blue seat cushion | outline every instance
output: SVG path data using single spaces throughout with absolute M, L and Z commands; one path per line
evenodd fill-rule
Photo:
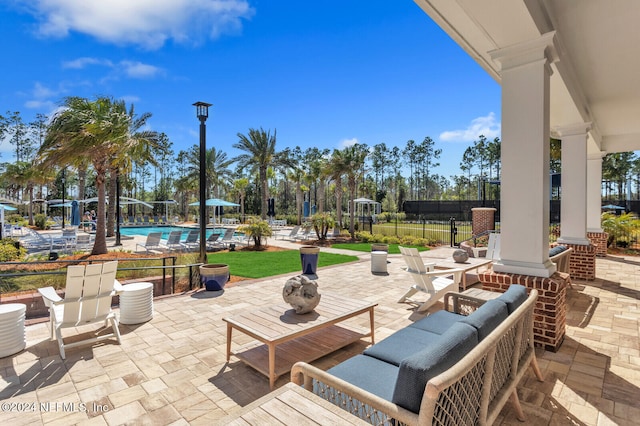
M 433 344 L 441 338 L 441 335 L 416 328 L 406 327 L 365 350 L 364 354 L 395 365 L 399 366 L 403 359 L 420 351 L 429 345 Z
M 527 292 L 526 287 L 518 284 L 512 284 L 505 293 L 496 299 L 506 303 L 509 314 L 513 313 L 527 298 Z
M 393 393 L 393 402 L 415 413 L 419 413 L 420 405 L 427 382 L 432 378 L 447 370 L 461 359 L 477 345 L 478 341 L 476 328 L 458 321 L 448 329 L 435 344 L 430 345 L 422 350 L 403 360 L 399 368 L 398 376 Z
M 460 322 L 470 325 L 476 328 L 478 332 L 478 340 L 481 341 L 486 337 L 501 323 L 508 317 L 508 310 L 506 304 L 498 299 L 494 299 L 486 302 L 470 315 L 462 319 Z
M 365 355 L 357 355 L 328 370 L 329 373 L 356 386 L 374 394 L 388 401 L 391 401 L 399 369 L 399 367 Z
M 552 257 L 568 249 L 567 248 L 567 247 L 563 245 L 557 245 L 549 250 L 549 257 Z
M 464 316 L 446 311 L 447 310 L 440 310 L 430 315 L 415 322 L 408 327 L 416 328 L 438 334 L 442 334 L 448 330 L 454 323 L 464 318 Z

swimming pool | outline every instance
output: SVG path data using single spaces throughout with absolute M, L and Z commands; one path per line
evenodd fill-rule
M 122 227 L 121 225 L 120 230 L 121 235 L 128 236 L 148 236 L 149 233 L 156 232 L 162 232 L 162 238 L 167 239 L 170 232 L 175 231 L 183 231 L 182 239 L 185 239 L 190 230 L 199 230 L 199 228 L 191 227 L 169 226 L 144 226 Z M 220 228 L 218 229 L 207 229 L 206 234 L 207 238 L 213 233 L 224 234 L 224 229 Z

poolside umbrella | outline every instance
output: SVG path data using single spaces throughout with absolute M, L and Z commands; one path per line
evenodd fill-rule
M 206 206 L 223 207 L 227 206 L 225 207 L 239 206 L 239 204 L 234 203 L 226 201 L 221 199 L 216 198 L 206 199 L 205 204 Z M 200 205 L 199 201 L 195 201 L 197 202 L 190 203 L 189 206 L 198 206 Z M 214 213 L 214 221 L 215 219 L 215 211 Z
M 79 226 L 80 222 L 80 212 L 79 205 L 78 201 L 74 200 L 71 204 L 71 225 L 74 226 Z

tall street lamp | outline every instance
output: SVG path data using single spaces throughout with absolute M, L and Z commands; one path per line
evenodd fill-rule
M 199 179 L 200 190 L 199 194 L 200 229 L 200 263 L 207 264 L 206 251 L 206 227 L 207 223 L 206 216 L 206 172 L 205 168 L 206 158 L 206 125 L 205 123 L 208 117 L 208 109 L 212 104 L 201 102 L 197 102 L 193 104 L 196 108 L 198 118 L 200 122 L 200 143 L 199 158 L 200 162 Z

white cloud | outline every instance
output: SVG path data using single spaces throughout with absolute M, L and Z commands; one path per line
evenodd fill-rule
M 135 61 L 122 61 L 119 65 L 126 76 L 133 78 L 144 78 L 153 77 L 158 74 L 161 73 L 161 69 L 152 65 L 144 64 L 140 62 Z
M 25 107 L 31 109 L 35 109 L 45 113 L 54 110 L 56 106 L 52 99 L 58 97 L 66 90 L 61 86 L 56 89 L 50 88 L 36 81 L 33 88 L 28 95 L 30 99 L 25 102 Z
M 46 37 L 65 37 L 71 32 L 87 34 L 105 42 L 119 44 L 134 44 L 150 49 L 158 49 L 169 39 L 180 43 L 197 42 L 207 37 L 215 38 L 223 33 L 238 32 L 242 26 L 242 19 L 249 19 L 254 13 L 247 0 L 114 0 L 88 1 L 61 0 L 36 0 L 32 7 L 36 16 L 39 20 L 39 33 Z
M 63 62 L 62 67 L 69 69 L 83 69 L 90 65 L 101 65 L 111 67 L 114 65 L 109 60 L 97 58 L 87 57 L 81 57 L 83 58 L 78 58 L 74 60 L 70 61 Z
M 127 77 L 140 79 L 145 78 L 152 78 L 163 73 L 162 69 L 153 65 L 143 63 L 139 61 L 125 60 L 115 63 L 110 60 L 102 58 L 86 57 L 82 57 L 73 60 L 62 62 L 62 69 L 83 69 L 87 67 L 96 65 L 106 67 L 114 71 L 104 79 L 109 80 L 117 78 L 122 75 Z
M 339 144 L 339 148 L 342 149 L 347 147 L 352 146 L 360 142 L 359 141 L 357 138 L 351 138 L 349 139 L 343 139 Z
M 487 116 L 479 117 L 472 120 L 470 124 L 466 129 L 447 131 L 441 133 L 439 137 L 441 141 L 450 142 L 472 142 L 478 139 L 478 136 L 483 135 L 490 140 L 500 136 L 501 130 L 501 123 L 496 121 L 495 113 L 491 112 Z

